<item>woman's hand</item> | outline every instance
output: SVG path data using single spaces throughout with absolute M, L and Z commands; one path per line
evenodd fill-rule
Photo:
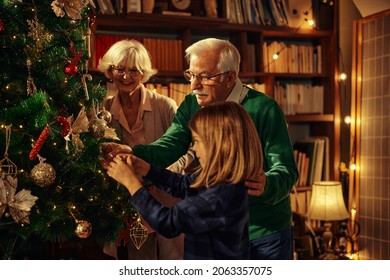
M 103 168 L 107 169 L 108 165 L 113 159 L 116 155 L 121 154 L 130 154 L 134 153 L 130 146 L 125 145 L 112 142 L 107 142 L 105 143 L 101 143 L 99 146 L 99 156 L 101 164 Z

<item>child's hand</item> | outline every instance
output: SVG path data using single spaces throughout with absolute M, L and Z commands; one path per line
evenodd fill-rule
M 131 157 L 128 155 L 117 155 L 109 164 L 107 168 L 107 174 L 114 179 L 126 187 L 129 191 L 132 196 L 136 191 L 142 187 L 142 185 L 136 174 L 132 165 Z

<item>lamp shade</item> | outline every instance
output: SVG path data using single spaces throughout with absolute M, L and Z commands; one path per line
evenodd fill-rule
M 349 218 L 349 214 L 346 208 L 342 192 L 342 186 L 340 182 L 332 181 L 321 181 L 313 183 L 312 194 L 309 208 L 306 216 L 310 219 L 326 221 L 332 221 L 343 220 Z

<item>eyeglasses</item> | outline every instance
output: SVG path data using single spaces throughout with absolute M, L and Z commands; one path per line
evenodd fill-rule
M 190 71 L 191 70 L 187 70 L 183 72 L 184 76 L 187 81 L 192 82 L 196 79 L 203 85 L 214 85 L 218 83 L 219 82 L 213 79 L 214 78 L 229 73 L 229 71 L 224 72 L 213 75 L 208 76 L 204 75 L 197 75 Z
M 126 74 L 130 75 L 130 76 L 135 78 L 135 77 L 139 76 L 140 72 L 141 71 L 136 68 L 127 69 L 123 67 L 119 67 L 111 66 L 114 74 L 120 76 L 124 76 Z

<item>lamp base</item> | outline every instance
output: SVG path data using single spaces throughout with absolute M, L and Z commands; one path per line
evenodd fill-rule
M 324 245 L 325 252 L 328 253 L 332 253 L 332 248 L 333 234 L 330 229 L 331 229 L 332 223 L 328 222 L 326 223 L 324 223 L 324 225 L 326 229 L 323 234 L 322 236 L 322 240 Z

